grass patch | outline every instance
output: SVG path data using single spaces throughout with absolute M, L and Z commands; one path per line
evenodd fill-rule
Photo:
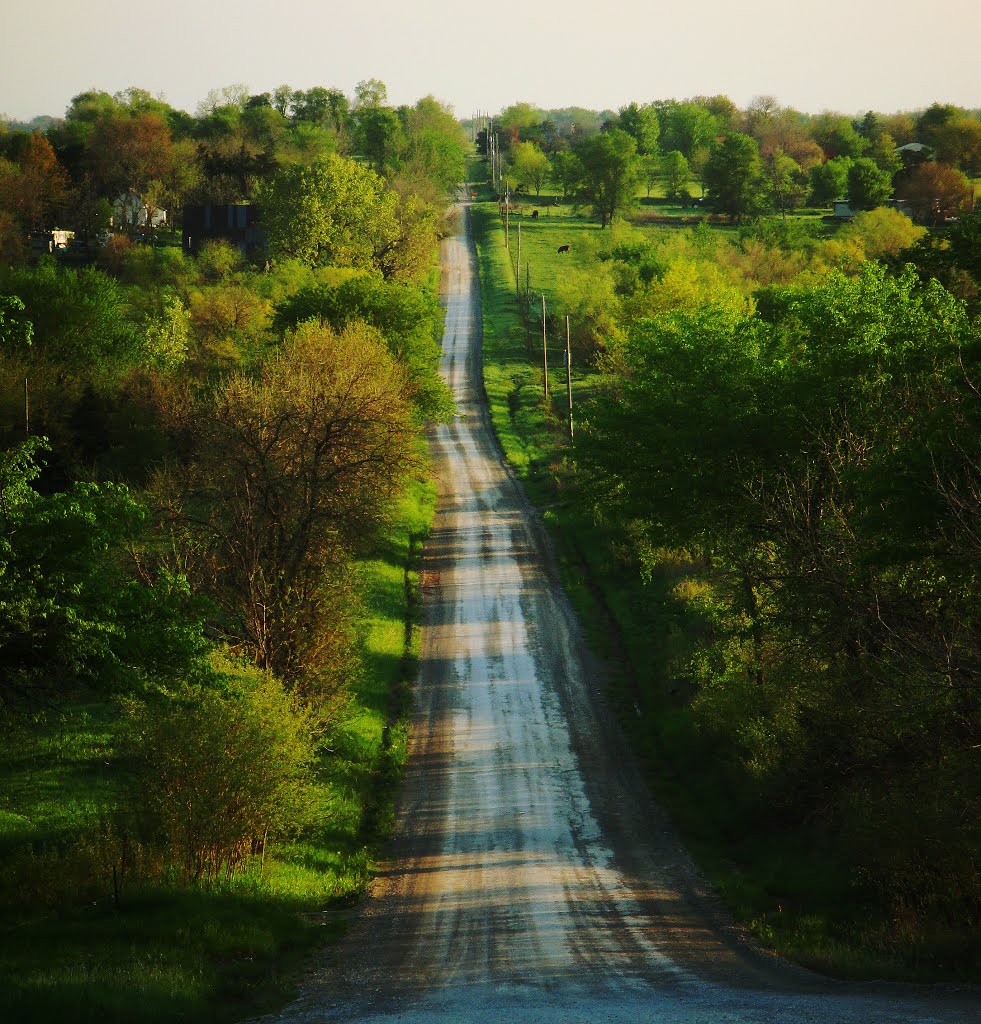
M 399 506 L 378 549 L 360 563 L 365 619 L 362 640 L 364 670 L 356 688 L 353 712 L 319 762 L 317 791 L 321 812 L 317 824 L 293 842 L 267 851 L 264 864 L 220 883 L 182 891 L 159 885 L 124 890 L 119 905 L 114 902 L 111 871 L 98 869 L 100 828 L 122 797 L 125 768 L 116 758 L 119 711 L 110 703 L 89 703 L 39 714 L 5 733 L 0 759 L 0 1019 L 38 1022 L 224 1022 L 267 1011 L 289 998 L 301 960 L 313 948 L 340 937 L 346 925 L 346 909 L 368 890 L 378 843 L 392 825 L 395 782 L 405 758 L 407 695 L 418 657 L 418 557 L 435 505 L 434 487 L 421 479 Z M 26 864 L 28 875 L 50 880 L 36 901 L 12 890 Z

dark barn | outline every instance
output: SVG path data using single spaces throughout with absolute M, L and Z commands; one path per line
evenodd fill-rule
M 223 239 L 232 243 L 245 255 L 250 255 L 254 250 L 264 248 L 266 239 L 259 224 L 259 212 L 256 206 L 244 204 L 207 204 L 186 206 L 183 210 L 183 251 L 188 254 L 196 254 L 203 242 L 213 239 Z

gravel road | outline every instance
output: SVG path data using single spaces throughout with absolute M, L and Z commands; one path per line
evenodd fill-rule
M 504 465 L 488 421 L 481 385 L 479 296 L 467 208 L 462 207 L 461 232 L 443 245 L 446 331 L 442 366 L 459 406 L 456 421 L 433 432 L 433 452 L 442 494 L 423 574 L 427 616 L 407 778 L 403 787 L 397 839 L 367 902 L 343 944 L 322 954 L 305 981 L 300 999 L 274 1019 L 284 1024 L 319 1021 L 492 1022 L 621 1022 L 906 1024 L 979 1020 L 971 993 L 833 983 L 767 956 L 746 941 L 702 883 L 636 771 L 604 699 L 602 670 L 584 647 L 578 626 L 558 583 L 539 521 Z

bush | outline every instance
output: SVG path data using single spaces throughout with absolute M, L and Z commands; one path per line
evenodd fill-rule
M 311 767 L 316 753 L 310 719 L 300 711 L 277 678 L 256 670 L 234 667 L 161 701 L 130 704 L 131 738 L 135 764 L 134 801 L 140 831 L 160 844 L 178 880 L 186 884 L 237 872 L 254 856 L 263 854 L 268 840 L 296 835 L 310 819 L 313 803 Z

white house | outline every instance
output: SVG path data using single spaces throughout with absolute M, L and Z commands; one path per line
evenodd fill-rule
M 126 226 L 147 227 L 148 210 L 140 197 L 132 193 L 125 193 L 113 201 L 112 206 L 113 210 L 112 223 L 114 227 Z M 167 219 L 166 210 L 154 207 L 150 212 L 150 226 L 154 228 L 165 226 Z

